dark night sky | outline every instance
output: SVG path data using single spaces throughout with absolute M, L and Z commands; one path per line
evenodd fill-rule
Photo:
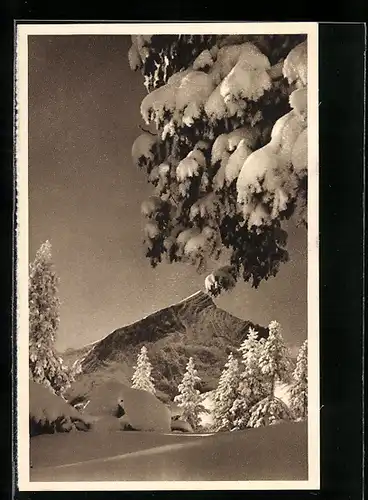
M 204 279 L 190 265 L 164 264 L 153 270 L 144 255 L 142 226 L 144 222 L 140 214 L 140 204 L 151 192 L 143 173 L 134 166 L 131 159 L 131 145 L 140 132 L 140 103 L 145 93 L 142 75 L 131 71 L 126 57 L 131 38 L 124 36 L 64 36 L 29 36 L 29 164 L 30 260 L 43 241 L 49 238 L 53 248 L 53 259 L 60 279 L 61 319 L 57 348 L 61 349 L 80 346 L 98 339 L 115 329 L 179 300 L 202 288 Z M 284 327 L 284 335 L 291 346 L 298 346 L 306 338 L 307 324 L 306 231 L 290 227 L 289 242 L 291 261 L 283 266 L 277 277 L 265 282 L 257 291 L 242 283 L 216 301 L 219 306 L 238 316 L 266 325 L 274 318 Z

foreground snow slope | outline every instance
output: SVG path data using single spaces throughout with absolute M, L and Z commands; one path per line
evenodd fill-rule
M 33 466 L 31 470 L 31 481 L 96 481 L 155 480 L 307 480 L 307 427 L 305 423 L 288 423 L 256 429 L 199 437 L 132 432 L 91 433 L 45 436 L 36 437 L 31 440 L 31 455 Z

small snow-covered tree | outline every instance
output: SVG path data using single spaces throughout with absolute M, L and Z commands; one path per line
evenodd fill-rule
M 239 376 L 237 395 L 232 407 L 233 420 L 235 428 L 240 429 L 247 427 L 251 409 L 254 405 L 266 396 L 270 391 L 270 384 L 268 379 L 263 376 L 260 365 L 260 358 L 264 344 L 265 339 L 258 339 L 258 332 L 254 329 L 250 327 L 248 336 L 244 340 L 239 348 L 242 358 L 242 370 Z
M 288 261 L 287 236 L 284 221 L 293 218 L 298 223 L 306 223 L 307 175 L 307 35 L 134 35 L 129 53 L 130 68 L 142 71 L 147 93 L 141 104 L 142 117 L 151 130 L 140 135 L 132 146 L 133 161 L 146 171 L 148 180 L 153 186 L 152 197 L 142 204 L 142 211 L 147 220 L 145 231 L 146 254 L 154 267 L 164 259 L 170 262 L 191 262 L 200 270 L 206 269 L 206 264 L 219 258 L 227 248 L 227 265 L 210 273 L 205 282 L 208 292 L 216 296 L 224 289 L 231 289 L 239 278 L 256 287 L 264 280 L 276 275 L 282 262 Z
M 155 389 L 152 375 L 151 374 L 152 370 L 152 366 L 149 360 L 146 347 L 143 345 L 137 359 L 137 363 L 134 367 L 135 371 L 132 378 L 132 388 L 138 389 L 142 389 L 155 394 Z
M 290 406 L 296 419 L 304 419 L 307 417 L 308 409 L 308 363 L 307 352 L 308 348 L 307 344 L 307 340 L 305 340 L 298 353 L 296 365 L 293 375 L 290 393 Z
M 59 314 L 60 303 L 58 295 L 58 287 L 59 279 L 56 274 L 52 261 L 51 243 L 47 241 L 42 244 L 29 268 L 29 375 L 31 380 L 48 387 L 56 393 L 60 395 L 69 387 L 73 377 L 63 362 L 62 358 L 57 355 L 54 347 L 60 319 Z
M 182 418 L 190 424 L 193 430 L 200 428 L 200 414 L 206 412 L 206 410 L 202 403 L 202 399 L 199 390 L 195 388 L 200 381 L 192 356 L 190 357 L 181 383 L 179 384 L 178 389 L 179 394 L 175 396 L 174 400 L 183 411 Z
M 286 345 L 282 336 L 280 323 L 273 321 L 269 325 L 269 334 L 266 340 L 262 342 L 262 346 L 259 358 L 259 365 L 260 371 L 264 379 L 265 386 L 268 392 L 264 398 L 259 400 L 250 410 L 250 417 L 247 425 L 250 427 L 257 427 L 263 425 L 273 424 L 277 421 L 287 419 L 291 419 L 291 412 L 285 403 L 275 396 L 275 387 L 276 381 L 289 382 L 292 365 L 289 350 Z
M 268 326 L 269 334 L 262 346 L 262 351 L 260 355 L 259 361 L 261 372 L 269 381 L 271 385 L 271 395 L 274 395 L 276 381 L 287 383 L 290 381 L 292 366 L 290 352 L 283 338 L 281 330 L 281 325 L 276 321 L 272 321 Z
M 267 393 L 269 392 L 269 380 L 263 376 L 260 362 L 265 346 L 265 338 L 259 338 L 259 334 L 254 328 L 250 328 L 248 336 L 244 340 L 239 348 L 242 358 L 243 371 L 241 374 L 241 382 L 243 383 L 248 395 L 248 397 L 251 402 L 256 401 L 263 397 Z
M 238 361 L 231 352 L 220 377 L 218 385 L 213 398 L 214 404 L 212 412 L 213 422 L 213 428 L 215 431 L 226 430 L 231 430 L 233 427 L 233 421 L 234 419 L 232 411 L 231 411 L 238 392 L 239 378 L 240 371 L 239 370 Z

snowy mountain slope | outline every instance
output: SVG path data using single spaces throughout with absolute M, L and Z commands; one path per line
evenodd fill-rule
M 194 358 L 199 374 L 203 381 L 202 390 L 209 390 L 214 388 L 230 350 L 236 350 L 248 332 L 250 326 L 254 326 L 262 337 L 267 336 L 267 328 L 242 320 L 219 308 L 207 294 L 201 291 L 177 303 L 153 313 L 132 324 L 119 328 L 99 341 L 82 349 L 68 351 L 64 353 L 64 361 L 70 364 L 80 357 L 83 372 L 72 389 L 72 394 L 76 396 L 76 392 L 86 390 L 100 379 L 103 383 L 110 379 L 117 379 L 123 383 L 130 380 L 137 355 L 143 344 L 148 348 L 148 355 L 153 367 L 153 375 L 157 389 L 171 396 L 175 393 L 177 384 L 181 379 L 190 355 Z
M 95 344 L 87 354 L 82 363 L 83 371 L 88 372 L 94 371 L 103 361 L 110 361 L 119 358 L 119 349 L 130 349 L 145 343 L 152 343 L 157 342 L 172 334 L 182 334 L 198 337 L 202 340 L 217 337 L 227 338 L 235 340 L 243 339 L 252 323 L 243 321 L 218 308 L 210 297 L 203 292 L 199 292 L 175 304 L 151 314 L 134 323 L 116 330 Z M 260 336 L 265 336 L 266 329 L 260 328 Z

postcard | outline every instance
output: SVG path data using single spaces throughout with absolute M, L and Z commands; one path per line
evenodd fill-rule
M 318 23 L 21 23 L 16 25 L 16 123 L 17 437 L 17 482 L 20 491 L 165 490 L 288 490 L 320 489 L 319 317 L 318 138 Z

